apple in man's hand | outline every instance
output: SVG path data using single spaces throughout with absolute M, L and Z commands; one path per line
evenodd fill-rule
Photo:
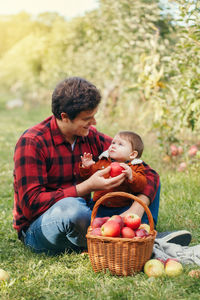
M 113 220 L 119 223 L 120 227 L 120 230 L 124 225 L 123 218 L 119 215 L 113 215 L 112 218 L 111 216 L 109 220 Z
M 111 169 L 110 171 L 110 175 L 111 177 L 115 177 L 121 174 L 124 169 L 123 166 L 122 168 L 118 162 L 112 162 L 110 165 Z
M 178 260 L 170 258 L 165 261 L 165 272 L 168 276 L 172 277 L 180 275 L 183 271 L 183 267 L 181 263 Z
M 123 227 L 121 230 L 121 237 L 124 238 L 131 238 L 135 237 L 135 233 L 134 230 L 129 227 Z
M 132 229 L 138 229 L 141 224 L 141 219 L 137 214 L 131 213 L 126 214 L 123 218 L 124 224 L 124 225 L 131 228 Z
M 120 235 L 120 231 L 121 231 L 119 223 L 114 220 L 109 220 L 101 226 L 101 230 L 102 236 L 113 237 L 119 237 Z
M 159 277 L 163 275 L 164 275 L 164 264 L 160 261 L 157 259 L 151 259 L 147 261 L 144 266 L 144 270 L 145 274 L 149 277 Z

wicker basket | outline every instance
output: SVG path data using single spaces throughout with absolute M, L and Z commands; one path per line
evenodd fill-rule
M 101 236 L 95 236 L 90 234 L 92 228 L 90 225 L 86 236 L 87 240 L 88 250 L 90 260 L 94 271 L 97 272 L 101 271 L 106 272 L 107 268 L 111 274 L 121 276 L 129 276 L 141 271 L 144 265 L 150 258 L 152 254 L 154 241 L 157 233 L 154 229 L 154 224 L 153 219 L 151 213 L 149 209 L 140 199 L 133 195 L 123 192 L 113 192 L 107 194 L 102 197 L 96 202 L 92 213 L 91 220 L 91 224 L 96 216 L 97 212 L 99 206 L 107 201 L 108 197 L 112 201 L 115 196 L 119 197 L 123 197 L 129 198 L 140 203 L 144 208 L 148 218 L 150 227 L 150 232 L 149 236 L 142 238 L 135 237 L 130 239 L 130 238 L 107 237 Z

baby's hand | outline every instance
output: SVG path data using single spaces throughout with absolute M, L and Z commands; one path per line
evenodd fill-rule
M 125 173 L 127 178 L 131 181 L 132 179 L 132 170 L 129 165 L 128 165 L 125 163 L 120 163 L 120 166 L 123 167 L 124 171 L 123 169 L 122 173 Z
M 94 164 L 95 163 L 92 158 L 92 154 L 91 153 L 87 153 L 85 152 L 83 156 L 81 156 L 82 167 L 84 168 L 88 168 Z

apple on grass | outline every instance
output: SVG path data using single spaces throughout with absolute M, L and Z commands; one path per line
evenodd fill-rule
M 5 270 L 1 269 L 0 270 L 0 280 L 8 280 L 9 279 L 9 275 Z
M 141 224 L 141 219 L 137 214 L 131 213 L 126 214 L 123 218 L 124 224 L 124 225 L 131 228 L 132 229 L 138 229 Z
M 102 236 L 113 237 L 119 237 L 120 235 L 120 231 L 121 231 L 119 223 L 114 220 L 109 220 L 101 226 L 101 230 Z
M 164 266 L 165 264 L 165 260 L 164 260 L 161 258 L 155 258 L 158 260 L 163 263 Z
M 144 270 L 145 274 L 149 277 L 159 277 L 163 275 L 164 275 L 164 264 L 160 261 L 157 259 L 151 259 L 147 261 L 144 266 Z
M 124 238 L 131 238 L 135 237 L 135 233 L 134 230 L 129 227 L 123 227 L 121 230 L 121 237 Z
M 183 272 L 183 268 L 182 264 L 176 259 L 170 258 L 165 261 L 165 271 L 166 275 L 170 276 L 171 277 L 177 276 L 181 274 Z
M 122 168 L 118 162 L 112 162 L 110 165 L 111 169 L 110 171 L 110 175 L 111 177 L 115 177 L 121 174 L 124 169 L 123 166 Z
M 113 215 L 113 216 L 109 218 L 109 220 L 113 220 L 119 223 L 120 227 L 120 230 L 124 225 L 123 218 L 119 215 Z

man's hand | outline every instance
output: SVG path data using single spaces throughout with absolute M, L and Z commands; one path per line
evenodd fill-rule
M 123 174 L 123 173 L 115 177 L 111 177 L 106 179 L 105 180 L 104 175 L 110 172 L 111 168 L 110 166 L 102 170 L 98 171 L 94 174 L 88 179 L 93 191 L 102 190 L 106 190 L 111 189 L 118 186 L 123 182 L 125 178 L 125 174 Z
M 118 186 L 123 182 L 125 178 L 125 174 L 123 173 L 115 177 L 111 178 L 104 178 L 104 175 L 110 172 L 110 166 L 106 168 L 95 173 L 88 179 L 81 183 L 76 186 L 78 196 L 83 196 L 91 192 L 101 190 L 108 190 Z

